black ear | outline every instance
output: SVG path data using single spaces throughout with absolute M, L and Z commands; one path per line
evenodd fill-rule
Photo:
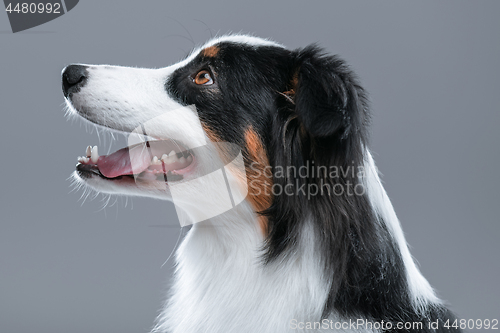
M 355 132 L 363 132 L 367 126 L 368 118 L 366 100 L 364 91 L 359 85 L 355 76 L 344 62 L 336 56 L 325 55 L 318 47 L 312 45 L 296 52 L 295 92 L 295 105 L 298 116 L 308 133 L 314 137 L 324 137 L 339 134 L 339 138 L 344 138 Z

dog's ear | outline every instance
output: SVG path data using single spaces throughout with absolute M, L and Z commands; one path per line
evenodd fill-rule
M 355 76 L 344 62 L 336 56 L 327 56 L 317 47 L 313 45 L 296 52 L 296 63 L 292 81 L 294 96 L 295 110 L 306 131 L 313 137 L 324 137 L 338 134 L 341 139 L 356 131 L 363 131 L 368 122 L 367 105 L 364 91 L 359 85 Z

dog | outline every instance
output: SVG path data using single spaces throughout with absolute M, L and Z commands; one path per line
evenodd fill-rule
M 340 57 L 327 54 L 315 44 L 292 51 L 275 42 L 247 35 L 225 35 L 211 40 L 174 65 L 158 69 L 131 68 L 103 65 L 70 65 L 62 71 L 62 85 L 69 112 L 109 131 L 138 134 L 134 143 L 107 156 L 99 156 L 97 147 L 88 147 L 85 156 L 79 157 L 74 176 L 77 182 L 100 193 L 151 197 L 174 201 L 173 191 L 179 183 L 197 180 L 198 187 L 188 187 L 188 200 L 179 200 L 179 219 L 192 226 L 176 251 L 176 268 L 171 292 L 152 332 L 241 332 L 460 332 L 454 316 L 437 296 L 412 259 L 396 214 L 382 185 L 368 145 L 369 107 L 367 97 L 356 76 Z M 216 203 L 224 200 L 223 189 L 203 177 L 215 168 L 212 159 L 218 155 L 223 166 L 241 156 L 243 165 L 226 169 L 226 178 L 231 179 L 242 196 L 228 209 L 201 216 L 191 213 L 206 197 Z M 229 155 L 221 143 L 227 143 L 240 150 Z M 208 189 L 209 195 L 196 195 Z

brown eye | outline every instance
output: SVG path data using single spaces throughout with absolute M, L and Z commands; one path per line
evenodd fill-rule
M 210 85 L 214 83 L 212 78 L 210 72 L 206 70 L 201 70 L 201 71 L 197 73 L 193 80 L 195 84 L 200 85 Z

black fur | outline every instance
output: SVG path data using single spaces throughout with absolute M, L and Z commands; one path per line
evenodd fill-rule
M 186 105 L 195 104 L 201 121 L 217 133 L 221 140 L 239 144 L 244 148 L 244 132 L 250 125 L 262 137 L 272 168 L 292 166 L 298 168 L 312 162 L 317 167 L 336 166 L 344 169 L 363 166 L 365 148 L 368 144 L 368 131 L 369 115 L 367 98 L 356 77 L 339 57 L 325 55 L 316 45 L 293 51 L 277 47 L 264 46 L 260 47 L 224 42 L 218 45 L 219 51 L 215 57 L 198 56 L 188 65 L 176 71 L 166 85 L 167 92 Z M 294 196 L 275 196 L 271 206 L 261 213 L 269 220 L 269 233 L 266 243 L 264 261 L 265 265 L 291 253 L 297 245 L 304 223 L 312 223 L 320 238 L 321 254 L 325 263 L 324 272 L 332 279 L 323 313 L 324 319 L 334 311 L 345 317 L 365 317 L 374 321 L 411 322 L 424 322 L 422 332 L 430 332 L 427 322 L 438 320 L 455 319 L 451 313 L 439 305 L 432 305 L 421 315 L 416 314 L 409 296 L 405 269 L 397 244 L 381 219 L 373 210 L 366 194 L 358 195 L 317 195 L 309 198 L 300 191 Z M 337 183 L 346 188 L 361 183 L 360 177 L 350 173 L 342 177 L 330 177 L 324 174 L 306 178 L 274 177 L 273 182 L 283 188 L 290 183 L 293 187 L 328 184 L 333 188 Z M 209 70 L 215 78 L 215 84 L 207 87 L 194 85 L 191 78 L 202 69 Z M 441 323 L 437 332 L 448 332 Z

